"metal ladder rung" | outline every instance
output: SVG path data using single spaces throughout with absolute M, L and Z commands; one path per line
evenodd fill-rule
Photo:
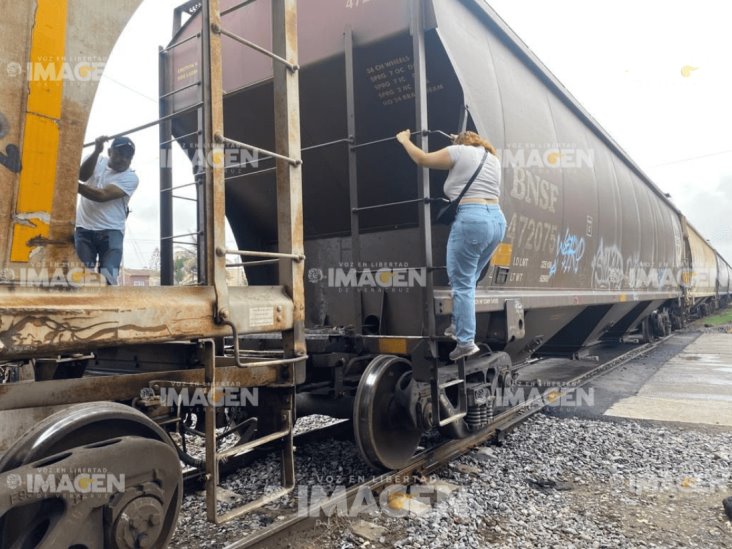
M 197 82 L 187 85 L 164 94 L 159 96 L 159 99 L 165 99 L 171 96 L 191 88 L 201 85 L 201 81 L 197 81 Z
M 172 186 L 168 188 L 160 190 L 161 193 L 166 192 L 171 192 L 171 191 L 179 189 L 197 185 L 201 185 L 200 184 L 199 182 L 191 182 L 189 183 L 183 184 L 175 186 Z
M 288 259 L 298 262 L 305 260 L 305 256 L 297 254 L 291 254 L 271 252 L 250 251 L 242 250 L 225 249 L 217 248 L 216 253 L 219 257 L 229 255 L 234 255 L 263 258 L 272 259 Z
M 228 31 L 219 27 L 218 31 L 221 35 L 229 37 L 237 42 L 263 54 L 285 65 L 293 72 L 298 71 L 299 69 L 299 65 L 294 64 L 266 49 L 234 33 Z
M 166 53 L 177 47 L 190 41 L 202 37 L 200 32 L 175 43 L 174 43 L 167 47 L 161 50 L 162 53 Z
M 182 139 L 196 135 L 200 135 L 200 131 L 193 131 L 195 132 L 190 132 L 171 139 L 160 142 L 160 145 L 167 145 Z
M 242 455 L 268 443 L 279 439 L 289 435 L 291 430 L 285 429 L 256 439 L 250 442 L 235 446 L 219 452 L 216 452 L 216 457 L 219 462 L 230 457 L 235 456 Z
M 284 160 L 295 166 L 299 166 L 302 165 L 302 160 L 289 157 L 258 147 L 252 145 L 228 138 L 222 135 L 217 135 L 217 138 L 222 142 L 227 143 L 236 147 L 243 148 L 258 153 L 264 154 L 276 159 Z
M 220 14 L 222 16 L 226 15 L 250 4 L 255 2 L 257 0 L 245 0 L 239 4 L 229 8 L 221 11 Z
M 194 236 L 198 237 L 202 233 L 198 232 L 192 232 L 192 233 L 173 235 L 171 236 L 161 237 L 161 240 L 173 240 L 177 238 L 185 237 L 190 236 Z
M 220 524 L 226 522 L 255 510 L 276 500 L 287 495 L 293 491 L 294 487 L 288 488 L 280 488 L 269 494 L 263 496 L 238 508 L 222 514 L 217 517 L 217 523 Z

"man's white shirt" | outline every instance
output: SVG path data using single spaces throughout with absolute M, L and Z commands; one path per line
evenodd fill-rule
M 100 156 L 98 160 L 92 176 L 86 184 L 90 187 L 102 189 L 110 185 L 116 186 L 125 193 L 124 197 L 104 202 L 96 202 L 81 196 L 77 207 L 76 226 L 90 230 L 119 230 L 124 232 L 127 213 L 127 203 L 139 184 L 139 180 L 135 172 L 129 169 L 123 172 L 117 172 L 108 167 L 108 158 Z

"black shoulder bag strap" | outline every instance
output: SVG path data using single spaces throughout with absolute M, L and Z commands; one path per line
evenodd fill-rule
M 454 220 L 457 213 L 457 208 L 460 202 L 469 189 L 472 184 L 478 176 L 484 165 L 488 155 L 488 150 L 485 149 L 484 155 L 478 167 L 457 198 L 441 209 L 436 218 L 436 223 L 451 224 Z

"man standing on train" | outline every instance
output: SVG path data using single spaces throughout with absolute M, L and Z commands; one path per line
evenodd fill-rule
M 78 256 L 87 267 L 93 269 L 98 267 L 99 272 L 105 277 L 108 285 L 116 285 L 122 258 L 125 224 L 128 211 L 128 202 L 138 185 L 139 181 L 137 175 L 129 168 L 135 152 L 135 145 L 128 137 L 119 137 L 114 139 L 108 151 L 109 157 L 100 156 L 108 137 L 103 136 L 96 139 L 94 152 L 82 162 L 79 175 L 78 193 L 81 195 L 77 209 L 75 237 L 75 245 Z

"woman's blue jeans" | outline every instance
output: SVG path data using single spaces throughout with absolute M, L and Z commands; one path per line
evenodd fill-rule
M 476 326 L 475 307 L 475 288 L 480 275 L 503 238 L 506 228 L 506 222 L 499 205 L 465 204 L 458 207 L 456 218 L 452 225 L 447 246 L 447 271 L 452 290 L 453 302 L 452 312 L 458 344 L 467 345 L 474 342 Z

